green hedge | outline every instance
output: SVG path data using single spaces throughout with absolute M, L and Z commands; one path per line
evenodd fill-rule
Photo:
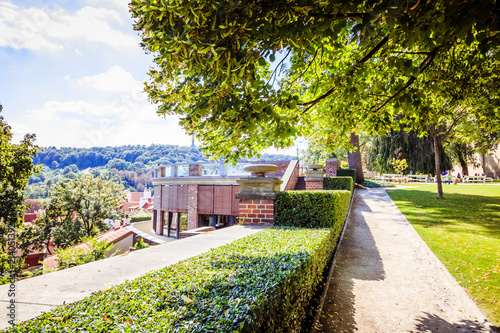
M 356 181 L 356 170 L 354 169 L 340 169 L 338 170 L 337 171 L 337 176 L 347 176 L 352 177 L 354 184 Z
M 349 176 L 339 176 L 335 177 L 325 177 L 323 181 L 323 189 L 326 190 L 347 190 L 351 192 L 353 191 L 354 187 L 354 183 L 353 179 Z
M 351 192 L 343 190 L 330 191 L 326 190 L 318 191 L 294 191 L 278 192 L 275 203 L 275 208 L 274 225 L 279 226 L 314 228 L 333 228 L 338 231 L 342 229 L 343 224 L 350 202 Z
M 315 289 L 322 278 L 322 273 L 331 255 L 337 237 L 332 229 L 305 229 L 271 228 L 168 267 L 154 271 L 105 291 L 100 291 L 80 301 L 62 306 L 6 331 L 10 332 L 233 332 L 300 332 L 300 323 L 311 310 L 309 303 Z
M 131 219 L 131 223 L 146 221 L 149 221 L 153 218 L 150 216 L 141 216 L 137 217 L 132 217 Z

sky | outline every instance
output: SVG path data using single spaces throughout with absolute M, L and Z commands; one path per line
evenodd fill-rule
M 0 0 L 0 102 L 3 106 L 2 115 L 12 128 L 15 143 L 26 133 L 36 133 L 36 144 L 40 146 L 73 147 L 113 146 L 132 144 L 174 144 L 184 146 L 191 144 L 191 140 L 178 125 L 178 119 L 174 116 L 161 117 L 156 114 L 156 108 L 148 102 L 147 95 L 143 92 L 144 82 L 148 80 L 147 72 L 152 63 L 152 56 L 145 53 L 140 46 L 140 36 L 133 29 L 133 21 L 128 10 L 128 0 Z

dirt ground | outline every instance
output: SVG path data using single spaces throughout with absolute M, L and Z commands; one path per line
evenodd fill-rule
M 312 332 L 438 332 L 496 332 L 474 303 L 434 255 L 388 196 L 384 189 L 357 189 L 345 234 L 336 257 L 334 274 L 330 283 L 320 320 Z

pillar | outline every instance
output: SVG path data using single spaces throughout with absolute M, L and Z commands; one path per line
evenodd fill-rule
M 198 227 L 198 184 L 189 184 L 188 187 L 188 211 L 187 230 L 191 230 Z M 202 164 L 189 164 L 189 177 L 198 177 L 202 175 Z
M 323 166 L 321 165 L 309 165 L 307 168 L 305 179 L 306 185 L 306 190 L 323 190 L 323 183 L 324 173 Z
M 280 191 L 281 179 L 273 177 L 265 177 L 265 172 L 275 172 L 278 168 L 273 165 L 260 165 L 256 164 L 247 166 L 243 170 L 254 173 L 258 176 L 242 178 L 236 181 L 239 185 L 239 192 L 236 196 L 239 201 L 239 222 L 248 225 L 272 225 L 274 222 L 274 203 L 276 196 L 276 192 Z
M 337 175 L 338 164 L 337 159 L 326 159 L 326 177 L 336 177 Z

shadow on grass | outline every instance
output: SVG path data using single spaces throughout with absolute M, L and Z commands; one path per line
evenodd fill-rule
M 453 232 L 472 232 L 467 228 L 456 228 L 464 223 L 481 227 L 488 236 L 500 239 L 500 197 L 491 196 L 453 193 L 444 193 L 444 199 L 440 200 L 436 199 L 436 193 L 428 191 L 412 189 L 410 190 L 396 190 L 388 192 L 389 196 L 394 200 L 407 219 L 413 224 L 427 228 L 436 226 L 453 228 Z

